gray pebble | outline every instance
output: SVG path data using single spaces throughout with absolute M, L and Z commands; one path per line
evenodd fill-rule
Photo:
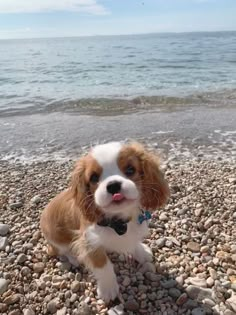
M 8 242 L 7 237 L 4 237 L 0 236 L 0 251 L 4 251 L 6 248 L 8 244 Z
M 0 236 L 4 236 L 8 234 L 9 230 L 9 225 L 0 223 Z
M 6 291 L 8 287 L 9 281 L 3 278 L 0 278 L 0 294 L 2 294 Z

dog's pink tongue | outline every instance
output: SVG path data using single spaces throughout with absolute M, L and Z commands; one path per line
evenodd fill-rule
M 119 193 L 117 193 L 113 195 L 112 198 L 113 201 L 119 201 L 123 199 L 124 199 L 124 198 L 123 194 Z

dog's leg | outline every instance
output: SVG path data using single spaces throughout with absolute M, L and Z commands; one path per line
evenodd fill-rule
M 142 264 L 146 262 L 151 262 L 153 258 L 153 255 L 151 250 L 146 244 L 140 243 L 136 246 L 133 256 L 134 258 L 138 263 Z
M 97 281 L 97 289 L 98 297 L 102 299 L 103 301 L 107 303 L 112 300 L 119 296 L 119 287 L 114 270 L 113 265 L 107 256 L 103 248 L 99 248 L 94 250 L 87 255 L 85 263 L 89 265 Z

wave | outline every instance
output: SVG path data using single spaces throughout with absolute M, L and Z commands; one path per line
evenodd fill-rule
M 151 110 L 160 111 L 172 111 L 186 108 L 188 106 L 236 106 L 236 89 L 225 89 L 217 92 L 210 92 L 198 93 L 181 97 L 177 96 L 156 95 L 152 96 L 122 97 L 117 96 L 112 98 L 105 97 L 93 98 L 84 98 L 73 100 L 64 99 L 59 101 L 45 100 L 40 101 L 40 99 L 30 101 L 30 99 L 19 107 L 5 107 L 0 110 L 0 117 L 38 114 L 63 113 L 86 115 L 98 115 L 107 116 L 128 114 L 134 112 Z

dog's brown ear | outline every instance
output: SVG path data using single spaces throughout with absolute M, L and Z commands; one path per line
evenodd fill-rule
M 72 173 L 70 188 L 71 189 L 72 197 L 74 200 L 80 211 L 83 215 L 88 221 L 92 222 L 96 221 L 97 217 L 100 216 L 100 212 L 97 208 L 94 201 L 94 197 L 89 188 L 89 186 L 87 182 L 86 181 L 85 175 L 88 156 L 85 156 L 80 159 L 75 165 L 74 171 Z
M 169 187 L 165 179 L 163 174 L 160 169 L 158 157 L 154 153 L 150 152 L 144 148 L 140 143 L 134 143 L 130 145 L 135 152 L 141 164 L 142 173 L 141 174 L 142 189 L 141 204 L 143 208 L 150 210 L 155 210 L 163 206 L 166 202 L 169 196 Z
M 72 195 L 72 196 L 77 204 L 80 205 L 81 205 L 82 201 L 86 198 L 87 188 L 87 187 L 85 179 L 85 171 L 86 161 L 86 157 L 82 157 L 78 162 L 76 162 L 74 169 L 72 173 L 70 187 Z
M 169 196 L 169 187 L 165 179 L 163 174 L 160 169 L 158 157 L 154 154 L 150 152 L 144 150 L 142 162 L 142 166 L 143 170 L 142 179 L 143 183 L 142 190 L 142 197 L 141 202 L 142 206 L 146 209 L 154 210 L 161 207 L 166 203 Z

